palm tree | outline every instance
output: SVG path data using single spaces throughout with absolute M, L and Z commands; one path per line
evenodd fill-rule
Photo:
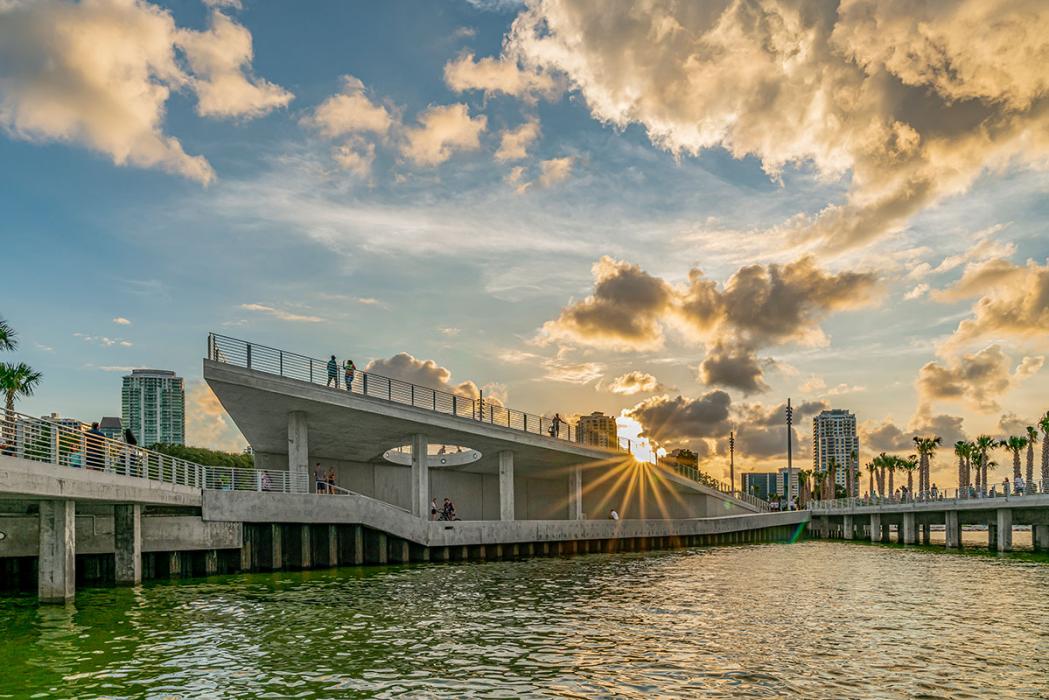
M 919 469 L 920 463 L 917 455 L 911 455 L 907 458 L 897 458 L 897 467 L 901 469 L 907 473 L 907 490 L 911 500 L 914 500 L 913 482 L 914 478 L 914 472 Z
M 14 410 L 16 398 L 31 396 L 43 376 L 24 363 L 0 363 L 0 391 L 4 394 L 6 402 L 6 426 L 8 434 L 5 438 L 5 442 L 13 443 L 16 437 L 14 433 L 15 417 Z
M 1027 438 L 1020 436 L 1011 436 L 1000 441 L 999 446 L 1004 448 L 1013 454 L 1013 479 L 1014 483 L 1021 478 L 1021 460 L 1020 453 L 1027 445 Z
M 13 351 L 17 346 L 18 342 L 16 333 L 4 319 L 0 316 L 0 351 Z
M 869 474 L 869 486 L 868 497 L 872 498 L 875 496 L 874 483 L 875 473 L 877 468 L 874 462 L 867 462 L 866 467 Z
M 1037 491 L 1034 476 L 1034 458 L 1035 454 L 1034 447 L 1038 437 L 1038 430 L 1032 426 L 1026 426 L 1027 447 L 1026 466 L 1026 480 L 1028 492 L 1033 493 Z
M 832 457 L 829 462 L 823 487 L 823 494 L 822 498 L 826 500 L 832 500 L 835 495 L 836 476 L 840 466 Z
M 803 508 L 807 505 L 808 499 L 808 480 L 812 470 L 799 470 L 798 475 L 799 492 L 798 494 L 799 502 L 798 507 Z
M 859 482 L 858 454 L 856 450 L 850 451 L 846 478 L 848 494 L 850 498 L 858 496 Z
M 990 450 L 997 446 L 997 442 L 991 437 L 987 435 L 981 435 L 976 438 L 975 444 L 977 455 L 979 456 L 978 469 L 980 485 L 984 493 L 988 493 L 988 487 L 987 474 L 989 465 L 988 462 L 988 454 Z
M 927 437 L 921 437 L 915 436 L 913 439 L 920 457 L 919 470 L 919 489 L 922 494 L 926 494 L 930 491 L 931 483 L 931 460 L 935 451 L 941 443 L 941 439 L 939 436 Z
M 1041 461 L 1041 468 L 1042 490 L 1049 492 L 1049 412 L 1039 420 L 1039 427 L 1043 434 Z
M 898 458 L 894 456 L 889 456 L 886 466 L 888 473 L 888 494 L 890 497 L 894 496 L 895 491 L 894 486 L 894 475 L 898 465 Z
M 967 495 L 969 486 L 969 476 L 967 468 L 967 461 L 970 453 L 969 448 L 969 443 L 960 439 L 954 446 L 954 451 L 958 459 L 958 482 L 959 496 L 964 497 Z

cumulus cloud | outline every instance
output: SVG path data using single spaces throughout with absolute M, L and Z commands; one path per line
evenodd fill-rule
M 754 155 L 773 178 L 789 165 L 810 162 L 825 179 L 848 176 L 849 189 L 843 201 L 829 205 L 814 216 L 799 215 L 783 223 L 780 232 L 795 240 L 839 251 L 901 229 L 913 214 L 945 197 L 965 191 L 983 170 L 1013 163 L 1038 163 L 1049 152 L 1046 72 L 1040 68 L 1049 53 L 1049 10 L 1044 5 L 1000 0 L 916 4 L 902 0 L 853 0 L 841 3 L 734 0 L 716 5 L 655 0 L 628 12 L 608 12 L 602 4 L 538 0 L 520 13 L 505 41 L 502 63 L 514 63 L 529 71 L 561 75 L 581 94 L 594 118 L 620 128 L 639 123 L 655 145 L 677 154 L 693 154 L 718 145 L 738 158 Z
M 488 94 L 500 93 L 514 96 L 531 98 L 540 95 L 552 98 L 559 94 L 560 90 L 556 80 L 544 72 L 522 69 L 515 61 L 504 58 L 486 57 L 476 60 L 473 53 L 465 53 L 456 59 L 448 62 L 444 68 L 444 79 L 449 88 L 454 91 L 481 90 Z
M 385 134 L 394 123 L 394 118 L 384 106 L 376 104 L 368 96 L 364 84 L 357 78 L 351 75 L 343 75 L 343 87 L 341 92 L 326 99 L 314 109 L 312 113 L 299 121 L 304 125 L 313 128 L 328 138 L 336 138 L 356 133 L 368 132 L 380 135 Z
M 662 344 L 664 323 L 673 323 L 707 341 L 707 355 L 700 367 L 700 378 L 706 384 L 733 387 L 748 393 L 767 390 L 763 370 L 771 361 L 757 357 L 758 349 L 791 342 L 821 345 L 828 342 L 818 323 L 831 312 L 858 308 L 873 302 L 879 287 L 877 277 L 871 273 L 852 272 L 830 273 L 819 268 L 809 256 L 790 263 L 745 266 L 732 275 L 722 288 L 694 268 L 685 287 L 679 288 L 646 273 L 636 265 L 604 257 L 593 266 L 595 282 L 593 294 L 564 308 L 558 318 L 543 325 L 541 335 L 547 339 L 636 350 L 657 348 Z
M 347 143 L 333 148 L 332 156 L 336 163 L 343 169 L 351 172 L 359 177 L 366 177 L 370 174 L 375 157 L 375 146 L 371 143 L 363 142 L 359 143 Z
M 999 345 L 991 345 L 977 352 L 949 358 L 942 363 L 935 361 L 927 363 L 920 369 L 917 384 L 921 405 L 925 406 L 930 402 L 937 400 L 964 401 L 982 411 L 988 412 L 999 408 L 997 399 L 1017 381 L 1039 370 L 1045 359 L 1041 357 L 1024 357 L 1014 373 L 1010 371 L 1011 361 Z
M 963 417 L 946 414 L 933 414 L 926 407 L 919 410 L 906 427 L 902 429 L 890 419 L 880 421 L 865 421 L 858 426 L 861 449 L 868 454 L 883 452 L 905 452 L 914 450 L 913 436 L 940 436 L 944 447 L 953 447 L 955 442 L 967 439 L 963 426 Z
M 522 124 L 516 129 L 502 131 L 500 139 L 500 145 L 494 156 L 497 161 L 509 161 L 526 159 L 529 146 L 539 137 L 540 133 L 539 121 L 533 119 Z
M 471 118 L 466 104 L 451 105 L 430 107 L 419 116 L 420 127 L 408 129 L 406 133 L 407 140 L 402 149 L 402 154 L 417 164 L 427 166 L 435 166 L 449 159 L 455 151 L 464 151 L 477 150 L 480 146 L 480 134 L 486 130 L 487 118 L 483 115 Z
M 715 390 L 696 398 L 686 398 L 680 395 L 675 398 L 665 395 L 649 398 L 629 409 L 625 414 L 640 422 L 645 430 L 645 435 L 658 442 L 676 442 L 718 437 L 727 434 L 731 426 L 730 418 L 731 398 L 725 391 Z
M 78 3 L 43 0 L 39 2 L 0 2 L 0 125 L 12 136 L 32 141 L 77 143 L 109 157 L 115 164 L 159 169 L 206 184 L 214 179 L 214 171 L 205 157 L 186 154 L 179 140 L 163 132 L 165 106 L 172 90 L 193 90 L 197 93 L 199 115 L 255 117 L 290 101 L 291 93 L 250 75 L 251 39 L 249 32 L 220 13 L 213 14 L 210 28 L 202 33 L 178 28 L 169 12 L 143 0 L 88 0 Z M 188 71 L 179 63 L 180 54 L 185 60 Z
M 235 452 L 239 452 L 247 442 L 222 406 L 217 397 L 205 382 L 199 380 L 191 383 L 186 395 L 186 432 L 187 444 L 199 447 Z
M 127 326 L 132 325 L 131 321 L 124 317 L 118 316 L 111 319 L 114 324 Z
M 575 161 L 574 157 L 563 157 L 540 161 L 540 170 L 539 183 L 544 187 L 548 187 L 563 181 L 568 178 L 571 173 Z
M 317 316 L 300 314 L 271 306 L 257 303 L 240 304 L 240 308 L 248 311 L 252 311 L 270 315 L 280 320 L 294 322 L 299 322 L 316 323 L 321 322 L 325 319 Z
M 770 406 L 759 404 L 741 404 L 733 408 L 733 420 L 736 426 L 736 450 L 741 455 L 758 459 L 762 459 L 781 456 L 785 458 L 787 434 L 786 417 L 786 402 Z M 825 401 L 807 401 L 793 405 L 793 432 L 792 439 L 795 458 L 803 458 L 808 452 L 808 441 L 803 439 L 798 427 L 805 418 L 809 418 L 831 407 Z
M 451 371 L 432 360 L 419 359 L 406 352 L 401 352 L 389 358 L 371 360 L 365 367 L 366 372 L 404 381 L 409 383 L 427 387 L 476 399 L 480 397 L 480 389 L 475 382 L 468 380 L 455 384 L 451 382 L 452 375 Z M 495 401 L 495 396 L 486 395 L 485 400 L 498 404 L 502 401 Z
M 607 387 L 610 392 L 626 396 L 642 393 L 661 392 L 666 390 L 665 386 L 649 373 L 634 370 L 613 379 Z
M 197 112 L 200 116 L 253 118 L 267 114 L 277 108 L 285 107 L 293 98 L 293 94 L 281 87 L 252 75 L 250 67 L 253 56 L 252 37 L 249 31 L 219 11 L 214 11 L 211 16 L 209 30 L 202 32 L 179 30 L 176 40 L 184 54 L 192 72 L 191 84 L 198 97 Z

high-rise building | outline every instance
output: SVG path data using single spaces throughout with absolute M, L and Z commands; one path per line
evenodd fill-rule
M 122 440 L 124 439 L 121 417 L 105 416 L 99 422 L 99 429 L 107 438 L 115 440 Z
M 756 496 L 764 500 L 768 500 L 777 496 L 779 492 L 779 472 L 771 472 L 769 473 L 744 473 L 740 476 L 742 480 L 741 485 L 744 493 Z
M 183 379 L 170 370 L 134 369 L 131 374 L 123 377 L 122 398 L 122 419 L 123 427 L 131 430 L 139 445 L 148 446 L 158 443 L 183 445 L 185 441 L 185 396 Z
M 843 409 L 824 410 L 813 418 L 813 470 L 825 472 L 834 464 L 834 483 L 845 490 L 847 482 L 847 470 L 851 468 L 854 472 L 852 497 L 858 496 L 858 478 L 854 478 L 859 451 L 859 442 L 857 434 L 855 414 Z
M 783 494 L 787 492 L 784 484 L 787 483 L 789 487 L 789 498 L 797 500 L 799 493 L 799 475 L 800 469 L 795 467 L 790 468 L 781 468 L 777 474 L 777 480 L 776 484 L 777 494 Z
M 588 416 L 581 416 L 576 426 L 576 442 L 591 446 L 615 448 L 618 444 L 616 420 L 614 416 L 607 416 L 600 412 L 594 412 Z

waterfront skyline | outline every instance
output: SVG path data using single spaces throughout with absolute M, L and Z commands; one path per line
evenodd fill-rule
M 1049 237 L 1044 142 L 1046 86 L 1030 56 L 1046 52 L 1045 8 L 974 3 L 902 14 L 895 6 L 855 2 L 830 12 L 765 9 L 762 22 L 745 4 L 686 13 L 669 6 L 612 18 L 547 2 L 526 8 L 510 1 L 294 10 L 255 3 L 96 2 L 5 4 L 0 12 L 0 108 L 5 248 L 19 264 L 4 274 L 19 303 L 2 310 L 24 340 L 18 354 L 46 377 L 20 411 L 90 417 L 116 413 L 119 376 L 134 367 L 165 366 L 187 378 L 187 439 L 193 444 L 233 448 L 243 444 L 199 377 L 206 331 L 215 330 L 311 355 L 336 354 L 419 383 L 483 390 L 514 407 L 547 414 L 632 413 L 667 448 L 690 446 L 713 477 L 727 478 L 727 435 L 737 429 L 737 472 L 783 466 L 783 398 L 795 399 L 796 460 L 810 461 L 805 431 L 818 411 L 846 406 L 857 413 L 864 461 L 880 449 L 908 453 L 914 431 L 944 436 L 1016 433 L 1044 413 Z M 83 61 L 91 38 L 116 27 L 98 63 Z M 954 465 L 943 449 L 932 478 L 945 484 Z M 44 27 L 58 27 L 61 41 L 47 42 Z

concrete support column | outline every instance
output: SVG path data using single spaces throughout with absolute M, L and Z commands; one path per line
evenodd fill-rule
M 411 440 L 412 463 L 411 468 L 411 510 L 414 517 L 429 518 L 430 505 L 428 470 L 428 441 L 426 436 L 421 434 L 414 434 Z
M 141 505 L 136 504 L 114 505 L 114 545 L 115 581 L 117 585 L 139 585 L 142 579 L 142 562 Z
M 288 412 L 288 455 L 289 475 L 291 480 L 290 491 L 308 493 L 316 489 L 309 475 L 308 431 L 308 424 L 305 412 L 299 411 Z
M 511 521 L 515 519 L 514 482 L 514 455 L 512 451 L 500 451 L 499 456 L 499 489 L 500 521 Z
M 338 539 L 339 535 L 337 525 L 327 525 L 326 552 L 326 565 L 330 567 L 337 567 L 339 564 L 339 543 Z
M 997 551 L 1002 552 L 1008 552 L 1012 550 L 1012 509 L 997 509 Z
M 843 536 L 845 540 L 850 540 L 854 539 L 854 521 L 852 515 L 843 515 Z
M 302 569 L 308 569 L 312 568 L 313 556 L 312 548 L 311 525 L 307 524 L 303 524 L 299 526 L 299 559 L 297 563 L 298 567 Z
M 75 592 L 75 502 L 71 500 L 56 500 L 54 501 L 41 501 L 39 505 L 40 524 L 39 529 L 38 590 L 39 603 L 65 603 L 73 599 Z
M 931 544 L 931 524 L 925 524 L 920 527 L 921 537 L 921 544 L 926 545 L 926 546 Z
M 579 465 L 571 468 L 569 476 L 569 520 L 583 520 L 582 482 L 582 469 Z
M 946 548 L 961 548 L 961 531 L 959 511 L 947 511 L 945 528 Z
M 915 515 L 913 512 L 907 512 L 903 514 L 903 518 L 901 538 L 903 544 L 912 545 L 916 543 L 916 538 Z
M 1039 552 L 1049 552 L 1049 524 L 1036 524 L 1032 526 L 1032 540 L 1034 551 Z
M 270 524 L 270 568 L 274 570 L 278 570 L 283 568 L 283 527 L 279 524 Z
M 991 551 L 997 551 L 998 541 L 998 537 L 997 533 L 998 529 L 996 522 L 988 523 L 988 549 Z
M 218 574 L 219 568 L 219 561 L 218 550 L 212 550 L 205 551 L 204 560 L 205 576 L 213 576 Z
M 870 516 L 870 538 L 872 542 L 876 542 L 880 541 L 882 528 L 881 525 L 881 515 L 878 513 L 872 513 Z

